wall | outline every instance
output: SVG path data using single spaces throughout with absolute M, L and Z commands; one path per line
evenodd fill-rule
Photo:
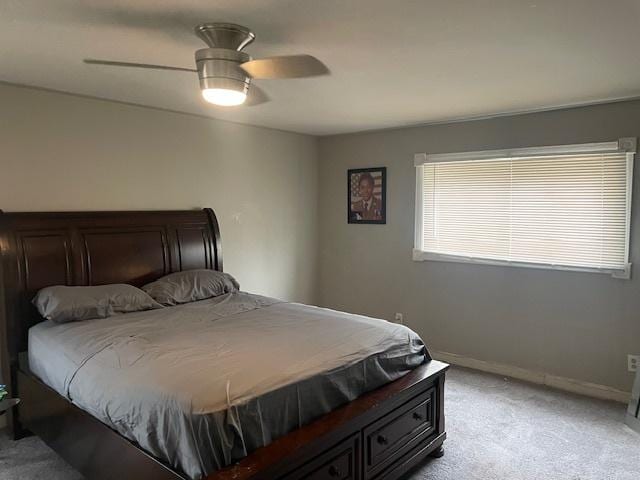
M 0 208 L 6 211 L 104 210 L 215 208 L 221 228 L 225 270 L 238 278 L 243 289 L 285 299 L 314 303 L 316 288 L 317 176 L 317 140 L 313 137 L 207 119 L 199 117 L 68 95 L 0 84 Z
M 221 226 L 226 270 L 237 276 L 244 289 L 291 300 L 314 303 L 391 319 L 394 312 L 404 312 L 406 323 L 423 335 L 431 348 L 629 390 L 633 379 L 626 371 L 626 353 L 640 353 L 640 273 L 635 269 L 632 281 L 619 280 L 603 275 L 461 264 L 412 261 L 414 198 L 413 154 L 614 140 L 622 136 L 640 136 L 640 102 L 629 102 L 478 121 L 328 137 L 318 141 L 311 137 L 109 102 L 0 84 L 0 208 L 9 211 L 47 210 L 166 209 L 212 206 L 217 212 Z M 366 166 L 388 166 L 388 225 L 346 225 L 346 169 Z M 639 221 L 640 183 L 635 182 L 632 262 L 640 261 Z M 316 270 L 316 247 L 321 250 Z
M 618 280 L 602 274 L 582 273 L 436 262 L 414 262 L 411 258 L 414 234 L 415 171 L 412 157 L 416 152 L 439 153 L 616 140 L 620 137 L 640 135 L 640 102 L 635 101 L 500 118 L 327 137 L 320 140 L 320 233 L 319 282 L 320 304 L 334 308 L 392 319 L 395 311 L 404 313 L 406 323 L 422 335 L 431 349 L 504 364 L 630 391 L 632 376 L 627 371 L 626 354 L 640 352 L 640 264 L 636 264 L 632 280 Z M 386 166 L 388 170 L 387 225 L 348 225 L 346 221 L 346 171 L 351 167 Z M 635 181 L 631 262 L 640 263 L 640 181 Z

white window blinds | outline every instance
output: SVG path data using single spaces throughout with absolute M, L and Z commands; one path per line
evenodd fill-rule
M 633 154 L 619 148 L 616 142 L 580 146 L 548 147 L 507 152 L 481 152 L 417 157 L 416 242 L 414 259 L 474 261 L 567 269 L 603 271 L 622 276 L 628 275 L 628 254 L 631 184 Z

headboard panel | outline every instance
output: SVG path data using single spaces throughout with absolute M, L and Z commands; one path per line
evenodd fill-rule
M 114 283 L 127 283 L 140 286 L 172 272 L 198 268 L 208 268 L 222 271 L 222 256 L 219 228 L 214 212 L 210 209 L 189 211 L 60 212 L 32 213 L 0 213 L 0 250 L 2 254 L 0 265 L 0 334 L 5 333 L 9 361 L 15 366 L 19 352 L 26 350 L 28 328 L 42 320 L 30 301 L 39 289 L 53 285 L 96 285 Z

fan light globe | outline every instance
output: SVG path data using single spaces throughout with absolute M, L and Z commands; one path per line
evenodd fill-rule
M 243 104 L 247 97 L 246 93 L 240 91 L 222 88 L 207 88 L 202 90 L 203 99 L 210 103 L 221 106 L 235 106 Z

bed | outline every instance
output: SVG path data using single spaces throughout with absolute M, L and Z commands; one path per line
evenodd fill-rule
M 134 212 L 0 213 L 0 245 L 2 249 L 1 325 L 3 336 L 3 376 L 10 379 L 11 392 L 23 400 L 9 421 L 15 438 L 34 432 L 88 478 L 118 478 L 295 479 L 302 478 L 361 479 L 397 478 L 428 456 L 440 456 L 445 437 L 443 399 L 446 364 L 432 360 L 420 339 L 405 327 L 374 319 L 239 292 L 176 307 L 122 315 L 108 319 L 55 326 L 41 318 L 29 302 L 37 290 L 50 285 L 94 285 L 125 282 L 139 287 L 168 273 L 199 268 L 223 271 L 219 228 L 213 211 Z M 216 361 L 215 375 L 199 366 Z M 260 365 L 255 362 L 256 350 L 262 355 Z

